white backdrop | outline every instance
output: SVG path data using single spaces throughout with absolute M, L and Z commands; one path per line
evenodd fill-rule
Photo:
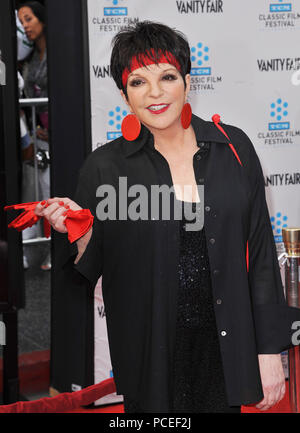
M 265 176 L 267 198 L 276 244 L 279 252 L 282 248 L 281 228 L 285 226 L 300 226 L 300 87 L 292 83 L 292 76 L 300 67 L 300 0 L 198 0 L 192 1 L 170 0 L 87 0 L 88 6 L 93 149 L 119 136 L 122 119 L 128 112 L 111 77 L 109 68 L 112 37 L 122 28 L 130 24 L 147 19 L 164 23 L 183 32 L 188 38 L 192 53 L 192 82 L 190 101 L 194 113 L 209 121 L 214 113 L 219 113 L 224 123 L 236 125 L 245 131 L 252 141 L 260 158 Z M 95 383 L 112 376 L 106 330 L 105 313 L 102 299 L 100 278 L 95 297 Z M 99 400 L 98 404 L 121 400 L 119 396 Z

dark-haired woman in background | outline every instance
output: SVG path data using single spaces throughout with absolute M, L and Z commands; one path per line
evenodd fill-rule
M 26 98 L 44 98 L 48 97 L 47 60 L 47 53 L 45 29 L 45 7 L 36 1 L 26 3 L 19 8 L 18 13 L 18 17 L 23 27 L 29 41 L 34 42 L 34 50 L 25 61 L 22 70 L 22 74 L 24 81 L 24 92 Z M 47 159 L 49 154 L 48 131 L 48 105 L 42 106 L 37 106 L 37 146 L 42 156 L 43 154 L 46 165 L 38 169 L 39 195 L 39 199 L 42 200 L 50 196 L 50 174 Z M 27 165 L 24 171 L 23 200 L 24 202 L 36 200 L 32 195 L 35 187 L 32 187 L 33 175 L 31 168 Z M 41 265 L 41 269 L 46 271 L 51 269 L 51 260 L 49 252 Z M 33 236 L 34 228 L 33 228 L 24 233 L 25 238 Z
M 21 6 L 18 11 L 18 17 L 25 31 L 27 38 L 34 43 L 34 50 L 24 65 L 22 73 L 25 84 L 24 90 L 26 98 L 41 98 L 48 97 L 47 68 L 47 54 L 45 28 L 45 9 L 40 3 L 32 1 Z M 47 141 L 48 139 L 48 106 L 38 107 L 37 111 L 42 128 L 37 131 L 38 138 Z
M 85 277 L 92 289 L 101 275 L 113 372 L 118 394 L 124 394 L 125 412 L 239 412 L 242 404 L 254 403 L 264 411 L 281 399 L 286 391 L 280 352 L 291 344 L 291 322 L 300 317 L 299 310 L 286 307 L 272 232 L 265 198 L 263 174 L 254 147 L 246 135 L 238 128 L 222 125 L 231 138 L 236 154 L 215 124 L 194 116 L 190 119 L 187 101 L 190 85 L 190 48 L 183 35 L 162 24 L 143 22 L 121 32 L 114 37 L 111 64 L 112 75 L 133 116 L 125 118 L 122 128 L 123 136 L 92 152 L 82 169 L 75 200 L 55 198 L 37 206 L 36 213 L 46 218 L 57 231 L 66 234 L 65 217 L 66 207 L 72 210 L 89 209 L 95 217 L 93 227 L 72 246 L 72 266 Z M 125 179 L 129 188 L 141 187 L 149 193 L 141 206 L 149 205 L 148 212 L 137 220 L 117 213 L 123 202 L 133 205 L 133 196 L 126 190 L 123 197 L 120 181 Z M 168 220 L 161 212 L 155 215 L 155 203 L 148 201 L 154 186 L 174 188 Z M 116 217 L 105 219 L 106 193 L 103 207 L 98 187 L 103 185 L 108 186 L 116 193 Z M 185 208 L 195 216 L 205 213 L 203 228 L 191 229 Z M 172 211 L 177 205 L 183 217 L 179 221 Z M 199 199 L 204 186 L 204 201 Z

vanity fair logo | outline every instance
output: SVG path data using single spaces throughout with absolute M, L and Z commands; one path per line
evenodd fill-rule
M 280 58 L 262 59 L 258 59 L 257 61 L 257 65 L 260 72 L 267 72 L 296 71 L 300 69 L 300 57 L 295 57 L 297 58 Z
M 121 30 L 131 25 L 136 24 L 139 20 L 138 18 L 130 15 L 130 11 L 127 4 L 128 0 L 103 0 L 100 2 L 105 4 L 99 16 L 92 17 L 92 24 L 98 28 L 101 33 L 116 33 Z
M 223 13 L 223 0 L 197 0 L 185 1 L 177 0 L 176 3 L 177 9 L 180 14 L 200 14 Z
M 92 65 L 92 69 L 94 77 L 95 78 L 97 79 L 111 77 L 110 65 Z
M 102 319 L 106 317 L 105 308 L 103 303 L 100 307 L 98 304 L 97 308 L 98 314 L 100 319 Z
M 261 59 L 257 59 L 257 65 L 259 72 L 265 73 L 271 73 L 271 74 L 279 72 L 284 73 L 288 73 L 287 79 L 295 86 L 300 85 L 300 57 L 288 57 L 284 58 L 277 58 Z
M 191 61 L 192 65 L 191 72 L 191 91 L 197 93 L 203 91 L 211 91 L 215 90 L 215 86 L 219 85 L 222 81 L 222 76 L 212 75 L 211 58 L 210 49 L 207 45 L 202 42 L 198 42 L 197 44 L 191 46 Z
M 287 2 L 283 0 L 274 0 L 270 2 L 270 0 L 265 0 L 265 6 L 266 4 L 265 10 L 260 13 L 258 18 L 262 28 L 267 29 L 272 29 L 276 30 L 281 29 L 289 29 L 294 28 L 299 26 L 300 10 L 299 0 L 294 0 L 291 2 Z
M 299 143 L 300 139 L 300 130 L 296 130 L 291 128 L 291 123 L 289 119 L 289 111 L 290 111 L 288 102 L 281 98 L 277 98 L 276 100 L 272 101 L 269 107 L 269 121 L 267 125 L 267 130 L 258 133 L 258 138 L 261 144 L 269 146 L 292 145 Z
M 300 175 L 299 171 L 294 173 L 282 173 L 270 174 L 265 176 L 265 185 L 266 187 L 273 186 L 283 186 L 300 185 Z

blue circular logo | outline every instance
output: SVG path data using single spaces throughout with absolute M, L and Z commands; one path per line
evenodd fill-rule
M 108 123 L 110 127 L 114 127 L 117 131 L 120 131 L 121 129 L 121 125 L 123 118 L 127 116 L 127 114 L 128 114 L 126 110 L 122 110 L 120 106 L 116 106 L 115 110 L 108 111 L 110 112 L 108 114 L 110 119 L 109 119 Z
M 282 99 L 280 98 L 279 98 L 276 100 L 277 101 L 270 104 L 271 109 L 270 116 L 278 121 L 281 121 L 283 118 L 288 116 L 288 112 L 287 107 L 288 109 L 288 103 L 286 102 L 283 103 Z
M 200 42 L 195 46 L 191 47 L 191 60 L 192 62 L 197 64 L 197 66 L 203 66 L 204 63 L 209 61 L 209 47 L 202 45 L 204 44 Z
M 282 233 L 282 229 L 287 227 L 286 220 L 287 222 L 288 218 L 286 215 L 282 215 L 281 211 L 280 213 L 279 211 L 277 214 L 276 212 L 276 217 L 273 217 L 273 215 L 270 219 L 272 227 L 274 234 L 279 235 Z

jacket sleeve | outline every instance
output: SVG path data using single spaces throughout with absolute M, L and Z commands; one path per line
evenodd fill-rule
M 70 264 L 83 276 L 87 279 L 93 288 L 95 287 L 98 280 L 102 274 L 103 262 L 102 246 L 103 232 L 103 227 L 101 222 L 97 219 L 96 210 L 97 203 L 96 200 L 96 191 L 101 182 L 99 171 L 97 167 L 96 159 L 92 152 L 89 156 L 81 169 L 77 188 L 74 199 L 75 202 L 84 209 L 89 209 L 94 217 L 93 229 L 92 236 L 87 246 L 85 251 L 77 264 L 73 264 L 78 254 L 77 243 L 75 242 L 69 246 L 69 257 L 66 264 Z
M 248 240 L 249 246 L 249 281 L 251 293 L 258 352 L 260 354 L 274 354 L 279 353 L 293 346 L 292 341 L 292 335 L 294 331 L 292 327 L 293 322 L 300 320 L 300 309 L 288 306 L 285 299 L 273 233 L 266 201 L 265 192 L 264 177 L 259 159 L 251 142 L 250 141 L 251 175 L 251 184 L 252 188 L 251 195 L 250 223 Z

